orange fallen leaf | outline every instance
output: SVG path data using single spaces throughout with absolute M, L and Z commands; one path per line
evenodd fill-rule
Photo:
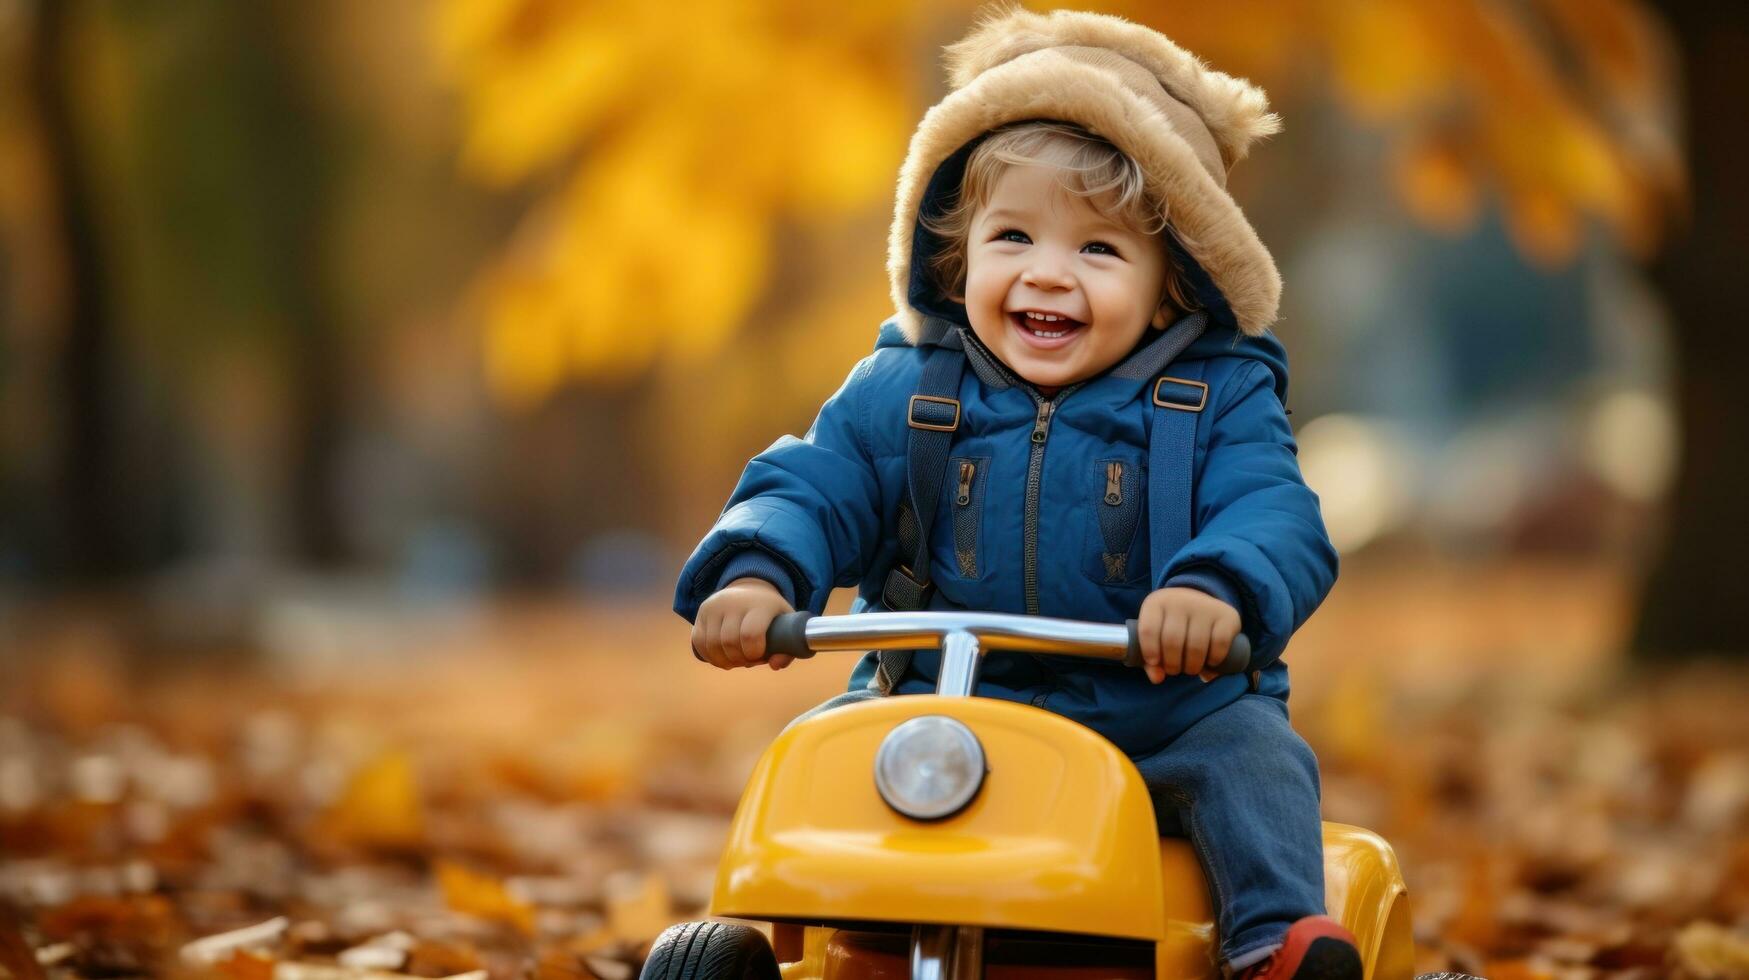
M 411 759 L 403 751 L 388 751 L 353 774 L 345 790 L 321 822 L 323 830 L 341 840 L 359 844 L 395 848 L 416 848 L 424 842 L 424 825 L 422 805 Z
M 673 923 L 672 905 L 665 882 L 659 875 L 636 876 L 621 874 L 610 878 L 607 884 L 606 908 L 610 930 L 621 939 L 634 944 L 652 939 Z
M 593 980 L 593 975 L 587 968 L 580 954 L 561 949 L 547 950 L 540 956 L 533 970 L 532 980 Z
M 1500 927 L 1498 911 L 1503 892 L 1500 887 L 1498 862 L 1483 854 L 1472 854 L 1465 860 L 1460 903 L 1456 914 L 1446 926 L 1445 932 L 1448 937 L 1480 949 L 1490 949 L 1499 933 Z
M 177 927 L 175 909 L 167 899 L 158 895 L 120 897 L 84 896 L 43 912 L 37 920 L 38 928 L 49 941 L 95 941 L 137 948 L 154 948 L 167 946 Z
M 229 958 L 214 964 L 215 971 L 228 980 L 273 980 L 275 969 L 275 961 L 270 958 L 257 955 L 241 949 L 232 952 Z
M 0 899 L 0 972 L 13 980 L 41 980 L 44 974 L 37 957 L 17 926 L 16 917 L 8 903 Z
M 425 941 L 417 943 L 409 952 L 408 962 L 403 969 L 406 975 L 424 977 L 444 977 L 450 980 L 484 980 L 486 974 L 479 951 L 465 943 Z
M 1491 980 L 1550 980 L 1552 973 L 1521 959 L 1489 961 L 1482 974 Z
M 510 924 L 528 935 L 534 932 L 535 910 L 509 893 L 499 879 L 447 862 L 439 862 L 436 869 L 439 883 L 446 903 L 453 910 L 489 920 Z
M 592 954 L 614 946 L 620 939 L 610 925 L 604 923 L 595 928 L 572 937 L 565 942 L 564 949 L 569 953 L 580 957 L 587 954 Z

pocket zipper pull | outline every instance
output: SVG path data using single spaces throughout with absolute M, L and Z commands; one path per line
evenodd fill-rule
M 975 474 L 975 464 L 969 461 L 962 461 L 960 466 L 958 492 L 955 503 L 961 506 L 969 505 L 971 484 Z
M 1104 499 L 1106 504 L 1116 506 L 1122 504 L 1121 481 L 1123 464 L 1119 462 L 1110 462 L 1107 467 L 1107 481 Z

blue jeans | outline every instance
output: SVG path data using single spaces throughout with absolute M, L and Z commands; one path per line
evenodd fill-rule
M 1161 750 L 1134 761 L 1150 793 L 1162 836 L 1189 837 L 1202 865 L 1217 909 L 1222 961 L 1246 965 L 1262 951 L 1280 944 L 1288 927 L 1300 917 L 1325 913 L 1319 772 L 1316 759 L 1307 743 L 1289 726 L 1286 702 L 1267 695 L 1249 694 L 1209 714 Z
M 1243 966 L 1281 943 L 1288 927 L 1300 917 L 1325 913 L 1319 770 L 1315 756 L 1305 741 L 1289 726 L 1286 702 L 1268 695 L 1250 694 L 1209 714 L 1161 750 L 1134 761 L 1151 796 L 1162 836 L 1189 837 L 1202 865 L 1216 907 L 1221 960 Z M 879 697 L 874 691 L 853 690 L 806 711 L 796 722 L 829 709 Z

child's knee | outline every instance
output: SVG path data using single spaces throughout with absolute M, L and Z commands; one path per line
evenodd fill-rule
M 1196 798 L 1212 783 L 1238 779 L 1288 787 L 1304 786 L 1316 797 L 1320 782 L 1317 758 L 1309 745 L 1288 723 L 1285 708 L 1276 698 L 1249 695 L 1214 711 L 1156 755 L 1137 763 L 1149 787 L 1172 788 Z

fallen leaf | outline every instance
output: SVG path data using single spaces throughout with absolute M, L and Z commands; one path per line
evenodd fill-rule
M 1510 960 L 1490 960 L 1482 972 L 1488 980 L 1549 980 L 1553 976 L 1549 971 L 1533 965 L 1526 960 L 1514 959 Z
M 664 881 L 659 875 L 638 875 L 634 873 L 621 873 L 608 878 L 606 905 L 610 930 L 620 939 L 633 944 L 642 943 L 656 936 L 673 923 L 672 903 Z
M 590 973 L 599 980 L 630 980 L 634 972 L 632 964 L 604 956 L 592 956 L 583 957 Z
M 214 964 L 215 971 L 229 980 L 273 980 L 275 973 L 275 961 L 270 958 L 257 955 L 242 949 L 233 950 L 229 957 Z
M 254 925 L 197 939 L 184 945 L 180 954 L 184 961 L 193 964 L 207 964 L 216 963 L 226 958 L 226 954 L 275 943 L 283 936 L 290 924 L 287 918 L 280 916 Z
M 56 965 L 72 957 L 76 950 L 73 944 L 63 942 L 42 947 L 36 950 L 35 957 L 39 965 L 46 967 Z
M 510 924 L 526 934 L 534 932 L 535 913 L 533 907 L 510 895 L 501 880 L 449 862 L 438 862 L 437 875 L 446 904 L 453 910 L 489 920 Z
M 549 950 L 540 956 L 532 972 L 532 980 L 590 980 L 594 975 L 589 971 L 580 955 L 566 950 Z
M 1672 948 L 1677 974 L 1690 980 L 1742 980 L 1749 977 L 1749 932 L 1734 930 L 1708 921 L 1698 921 L 1685 926 L 1674 939 Z
M 431 942 L 421 942 L 410 951 L 408 961 L 404 969 L 409 973 L 422 976 L 459 976 L 481 969 L 483 964 L 477 951 L 469 947 L 455 944 Z
M 38 919 L 38 925 L 44 936 L 52 941 L 70 941 L 79 946 L 82 954 L 99 943 L 121 947 L 140 953 L 167 946 L 176 930 L 174 909 L 164 897 L 156 895 L 117 898 L 90 896 L 78 898 L 42 913 Z
M 322 830 L 338 839 L 364 845 L 394 849 L 416 849 L 424 843 L 424 815 L 412 761 L 405 752 L 389 750 L 353 774 L 342 794 L 321 821 Z
M 417 939 L 405 932 L 396 931 L 373 937 L 364 943 L 342 951 L 336 957 L 343 966 L 356 969 L 383 970 L 400 970 L 404 965 L 410 952 L 418 943 Z
M 337 958 L 341 965 L 355 969 L 378 970 L 397 970 L 403 966 L 408 957 L 407 951 L 384 946 L 371 945 L 367 944 L 342 951 Z
M 16 917 L 8 904 L 0 901 L 0 969 L 7 973 L 15 980 L 42 980 L 44 973 L 38 959 L 19 930 Z
M 275 965 L 273 980 L 412 980 L 420 975 L 379 971 L 324 964 L 290 963 L 283 962 Z M 488 980 L 488 971 L 481 969 L 460 973 L 444 975 L 439 980 Z

